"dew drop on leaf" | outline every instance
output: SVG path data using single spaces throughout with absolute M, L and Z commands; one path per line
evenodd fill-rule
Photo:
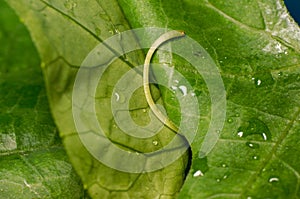
M 193 177 L 197 177 L 204 176 L 204 175 L 201 170 L 197 170 L 193 175 Z
M 182 85 L 178 87 L 182 93 L 184 95 L 182 96 L 186 96 L 188 91 L 186 86 Z
M 116 92 L 114 93 L 114 97 L 116 101 L 116 102 L 120 103 L 124 103 L 126 100 L 125 96 L 122 94 L 118 92 Z
M 259 156 L 253 156 L 252 158 L 255 160 L 259 160 Z
M 228 167 L 227 166 L 224 162 L 221 166 L 224 168 Z
M 248 146 L 250 148 L 255 149 L 259 148 L 259 144 L 251 142 L 246 142 L 246 146 Z
M 279 178 L 275 177 L 270 177 L 268 181 L 271 183 L 278 182 L 279 182 Z
M 262 73 L 257 73 L 253 76 L 252 80 L 253 80 L 256 87 L 268 87 L 272 86 L 275 82 L 271 74 L 272 73 L 264 72 Z
M 232 118 L 228 118 L 227 122 L 230 123 L 234 122 L 233 121 L 233 119 Z
M 158 145 L 158 142 L 159 141 L 155 140 L 151 143 L 156 146 Z

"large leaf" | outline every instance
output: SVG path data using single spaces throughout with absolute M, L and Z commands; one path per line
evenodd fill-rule
M 24 0 L 19 2 L 7 1 L 17 12 L 29 29 L 42 59 L 42 66 L 46 82 L 51 109 L 68 154 L 84 185 L 92 197 L 111 198 L 137 198 L 141 197 L 148 198 L 155 198 L 159 197 L 172 198 L 180 190 L 185 176 L 185 169 L 188 163 L 187 153 L 170 165 L 162 169 L 153 172 L 133 173 L 116 170 L 100 162 L 92 156 L 79 139 L 73 119 L 71 98 L 74 81 L 81 62 L 94 47 L 105 39 L 119 32 L 130 28 L 129 27 L 117 3 L 113 1 L 90 1 L 86 2 L 60 1 L 38 1 L 32 2 Z M 141 64 L 143 60 L 142 51 L 127 55 L 126 60 L 122 57 L 113 62 L 103 76 L 99 84 L 96 95 L 97 99 L 97 115 L 105 132 L 113 143 L 130 152 L 138 152 L 138 153 L 155 151 L 174 137 L 175 133 L 165 127 L 156 135 L 147 139 L 135 139 L 125 134 L 117 128 L 109 105 L 113 87 L 123 74 L 128 71 L 133 63 Z M 141 125 L 147 124 L 149 120 L 147 113 L 149 109 L 142 90 L 141 88 L 135 92 L 130 104 L 130 113 L 135 121 Z M 103 147 L 96 136 L 92 133 L 85 133 L 88 146 L 94 145 L 94 150 Z M 90 77 L 84 80 L 89 85 L 89 80 L 97 78 L 98 67 L 86 67 L 85 69 Z M 86 125 L 93 129 L 93 124 L 89 124 L 91 115 L 87 112 L 82 117 L 87 117 Z M 159 100 L 159 92 L 156 88 L 153 94 L 156 100 Z M 185 139 L 178 141 L 185 144 Z M 106 62 L 102 59 L 99 65 Z M 83 92 L 91 89 L 87 87 Z M 114 161 L 113 154 L 109 154 Z
M 206 48 L 217 64 L 221 72 L 227 93 L 227 121 L 220 134 L 220 138 L 214 149 L 207 157 L 199 158 L 199 151 L 202 139 L 200 135 L 192 145 L 193 156 L 192 166 L 179 198 L 295 198 L 299 197 L 299 146 L 299 119 L 300 41 L 300 29 L 290 17 L 282 1 L 220 1 L 216 0 L 204 1 L 182 1 L 174 3 L 169 1 L 149 1 L 131 1 L 121 0 L 122 6 L 130 22 L 134 27 L 165 24 L 174 29 L 183 29 L 193 38 Z M 179 62 L 175 62 L 177 67 L 194 85 L 200 99 L 208 101 L 207 93 L 193 69 Z M 150 10 L 152 17 L 145 17 Z M 204 112 L 203 122 L 205 123 L 205 104 L 203 112 Z M 208 129 L 201 129 L 202 135 Z M 167 95 L 165 101 L 170 101 Z
M 172 197 L 180 188 L 184 173 L 186 161 L 183 157 L 171 166 L 154 173 L 138 175 L 119 172 L 106 167 L 91 157 L 79 142 L 71 117 L 71 93 L 76 71 L 86 54 L 95 46 L 109 36 L 129 28 L 126 18 L 132 28 L 154 26 L 185 30 L 187 34 L 201 44 L 209 53 L 215 61 L 221 73 L 227 92 L 227 121 L 223 129 L 219 129 L 220 137 L 212 152 L 205 157 L 199 158 L 199 151 L 210 120 L 210 95 L 202 78 L 188 63 L 176 56 L 159 56 L 153 61 L 174 65 L 191 83 L 200 102 L 201 118 L 200 130 L 192 146 L 192 166 L 179 197 L 185 198 L 299 198 L 299 149 L 298 145 L 299 135 L 299 93 L 300 29 L 289 16 L 282 1 L 221 1 L 217 0 L 205 1 L 145 1 L 141 0 L 99 1 L 76 2 L 70 0 L 63 2 L 58 1 L 16 2 L 7 0 L 16 10 L 29 28 L 43 60 L 43 68 L 46 79 L 51 107 L 70 157 L 90 194 L 94 197 L 130 197 L 134 198 L 143 195 L 150 198 L 161 195 Z M 129 61 L 123 57 L 113 63 L 106 74 L 110 81 L 103 81 L 102 85 L 105 89 L 99 90 L 99 101 L 104 112 L 99 111 L 100 118 L 107 123 L 106 129 L 113 141 L 137 151 L 155 150 L 151 140 L 139 143 L 122 136 L 118 137 L 119 131 L 114 129 L 109 108 L 105 109 L 114 82 L 135 63 L 141 63 L 142 55 L 137 53 L 128 57 Z M 161 88 L 165 104 L 172 120 L 178 118 L 179 108 L 173 105 L 172 95 L 165 89 Z M 147 122 L 140 119 L 147 105 L 142 97 L 140 97 L 132 115 L 141 123 Z M 164 134 L 171 135 L 158 137 L 162 144 L 172 138 L 171 133 L 165 129 Z M 143 96 L 141 91 L 135 96 Z M 160 95 L 156 89 L 156 96 Z
M 80 179 L 76 174 L 71 165 L 60 141 L 57 130 L 52 119 L 49 108 L 41 70 L 39 66 L 39 58 L 28 33 L 24 26 L 18 19 L 12 10 L 4 2 L 0 2 L 0 41 L 1 45 L 0 54 L 0 108 L 0 194 L 0 198 L 70 198 L 73 196 L 79 198 L 85 196 Z

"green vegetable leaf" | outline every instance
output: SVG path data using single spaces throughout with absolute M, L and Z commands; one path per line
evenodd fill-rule
M 184 29 L 188 35 L 200 43 L 212 56 L 219 68 L 226 88 L 227 96 L 227 118 L 223 129 L 219 131 L 220 137 L 212 152 L 205 157 L 199 157 L 199 152 L 208 124 L 210 115 L 210 110 L 207 104 L 210 100 L 205 84 L 199 75 L 187 64 L 179 59 L 174 59 L 172 64 L 193 84 L 196 93 L 201 101 L 202 127 L 192 146 L 193 159 L 191 168 L 180 194 L 179 198 L 299 198 L 299 192 L 299 138 L 299 117 L 300 43 L 300 30 L 296 23 L 290 17 L 282 1 L 220 1 L 216 0 L 204 1 L 180 1 L 175 3 L 168 1 L 134 1 L 120 0 L 121 4 L 126 15 L 133 27 L 160 25 L 165 24 L 173 29 Z M 170 104 L 172 100 L 167 92 L 163 100 Z M 170 113 L 177 112 L 171 104 L 168 109 Z M 150 11 L 152 17 L 145 17 Z
M 67 151 L 75 168 L 92 197 L 111 198 L 156 198 L 174 198 L 180 189 L 179 198 L 300 198 L 299 189 L 299 134 L 299 115 L 300 29 L 290 17 L 281 0 L 267 1 L 233 1 L 205 0 L 197 1 L 189 0 L 172 2 L 168 1 L 121 0 L 115 1 L 93 1 L 81 2 L 73 0 L 59 1 L 18 1 L 7 0 L 23 20 L 29 29 L 40 54 L 52 112 Z M 204 77 L 195 70 L 192 65 L 178 56 L 160 53 L 152 61 L 172 66 L 184 76 L 193 87 L 193 92 L 199 101 L 201 115 L 199 129 L 195 140 L 191 143 L 192 157 L 185 154 L 171 165 L 161 170 L 149 173 L 135 174 L 117 171 L 101 163 L 90 154 L 80 141 L 72 117 L 72 91 L 78 68 L 86 56 L 95 46 L 111 36 L 128 29 L 148 26 L 165 27 L 173 29 L 183 30 L 206 49 L 215 62 L 221 74 L 227 94 L 226 121 L 223 128 L 216 131 L 219 137 L 213 150 L 204 157 L 200 154 L 211 119 L 211 96 Z M 129 136 L 123 135 L 113 119 L 110 102 L 114 86 L 121 77 L 133 66 L 143 63 L 143 52 L 134 52 L 112 62 L 102 78 L 96 91 L 96 104 L 97 116 L 107 137 L 118 146 L 131 152 L 144 152 L 155 151 L 158 146 L 165 145 L 174 137 L 174 133 L 165 128 L 158 134 L 150 139 L 133 139 Z M 180 123 L 180 108 L 172 93 L 164 87 L 152 88 L 152 95 L 166 107 L 168 115 L 176 124 Z M 148 124 L 149 118 L 144 115 L 149 109 L 141 90 L 137 90 L 132 97 L 129 108 L 131 116 L 139 125 Z M 86 139 L 91 147 L 104 152 L 106 147 L 99 145 L 93 134 L 87 132 Z M 84 111 L 82 117 L 89 128 L 97 128 L 91 120 L 92 114 Z M 180 190 L 188 163 L 187 157 L 193 161 L 183 186 Z M 90 72 L 91 79 L 97 79 L 97 70 L 86 67 Z M 104 58 L 97 64 L 102 65 L 109 61 Z M 193 52 L 195 57 L 202 57 L 201 52 Z M 157 77 L 161 75 L 160 71 L 154 70 Z M 117 94 L 117 99 L 123 101 L 123 97 Z M 86 84 L 82 92 L 90 89 Z M 105 45 L 103 49 L 113 50 Z
M 185 170 L 188 164 L 187 151 L 171 164 L 159 170 L 149 172 L 146 170 L 132 173 L 124 171 L 119 171 L 100 162 L 89 152 L 87 146 L 102 152 L 109 151 L 102 156 L 107 156 L 114 162 L 114 156 L 106 146 L 101 143 L 101 136 L 97 136 L 94 132 L 84 132 L 83 138 L 78 136 L 72 113 L 72 97 L 73 87 L 78 69 L 82 61 L 93 48 L 107 38 L 130 27 L 127 23 L 117 3 L 113 1 L 92 1 L 86 2 L 64 1 L 41 1 L 29 2 L 24 0 L 19 2 L 7 1 L 11 7 L 15 9 L 30 31 L 42 59 L 42 67 L 46 82 L 51 109 L 68 154 L 73 165 L 83 182 L 85 188 L 93 198 L 128 198 L 153 198 L 158 197 L 173 198 L 181 188 L 185 175 Z M 96 108 L 99 121 L 105 133 L 111 142 L 128 152 L 138 155 L 145 152 L 149 153 L 155 151 L 170 141 L 176 134 L 164 126 L 157 134 L 148 138 L 135 138 L 124 133 L 117 126 L 109 104 L 113 91 L 113 87 L 124 73 L 130 70 L 133 63 L 142 64 L 144 56 L 142 52 L 132 52 L 125 58 L 121 57 L 113 62 L 105 72 L 96 91 Z M 133 95 L 130 99 L 129 111 L 136 124 L 145 125 L 151 120 L 148 116 L 149 108 L 141 87 Z M 83 81 L 89 85 L 91 80 L 96 79 L 98 75 L 97 70 L 102 68 L 84 66 L 83 70 L 88 71 L 90 77 Z M 93 129 L 95 124 L 91 122 L 92 114 L 85 110 L 80 116 L 87 127 Z M 153 87 L 153 95 L 156 101 L 161 101 L 159 91 Z M 184 145 L 186 141 L 179 136 L 178 143 Z M 78 105 L 80 110 L 91 104 Z M 87 87 L 81 91 L 85 92 L 92 88 Z M 176 153 L 183 147 L 172 150 Z M 100 60 L 100 65 L 108 60 Z M 120 93 L 120 102 L 124 99 Z M 162 164 L 158 159 L 156 165 Z M 83 141 L 87 141 L 87 145 L 83 145 Z M 159 153 L 150 157 L 160 156 Z M 168 151 L 162 154 L 169 155 Z M 136 78 L 142 78 L 139 74 Z M 82 98 L 79 93 L 78 98 Z
M 0 108 L 0 194 L 0 198 L 60 198 L 83 197 L 84 193 L 80 179 L 76 174 L 71 165 L 60 141 L 57 130 L 52 119 L 49 108 L 41 70 L 39 67 L 39 58 L 28 33 L 24 26 L 19 20 L 12 10 L 4 2 L 0 2 L 0 41 L 1 45 L 0 54 Z

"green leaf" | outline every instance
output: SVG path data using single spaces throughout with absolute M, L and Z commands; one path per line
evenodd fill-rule
M 82 61 L 93 48 L 107 38 L 129 28 L 124 16 L 116 2 L 112 1 L 92 1 L 86 2 L 64 1 L 38 1 L 32 2 L 24 0 L 19 2 L 7 1 L 11 7 L 15 9 L 30 31 L 42 60 L 42 67 L 45 78 L 51 109 L 67 152 L 74 167 L 81 178 L 85 188 L 93 198 L 136 198 L 154 198 L 158 197 L 173 198 L 179 191 L 185 176 L 185 170 L 188 163 L 187 152 L 180 157 L 173 163 L 162 169 L 153 172 L 133 173 L 116 170 L 102 163 L 94 157 L 81 142 L 75 127 L 72 111 L 72 93 L 76 74 Z M 125 58 L 121 57 L 112 63 L 103 76 L 96 91 L 96 108 L 99 121 L 110 141 L 127 151 L 139 153 L 156 151 L 170 141 L 176 134 L 165 127 L 156 135 L 147 139 L 134 138 L 124 133 L 116 126 L 109 103 L 113 92 L 113 87 L 124 73 L 130 70 L 133 63 L 142 64 L 144 58 L 142 52 L 133 52 Z M 150 121 L 148 115 L 149 109 L 141 87 L 134 94 L 130 100 L 130 114 L 137 124 L 144 125 Z M 92 133 L 84 133 L 84 140 L 88 141 L 88 145 L 101 152 L 110 151 L 99 141 L 100 137 Z M 83 81 L 87 83 L 91 79 L 96 79 L 98 67 L 83 68 L 90 73 L 90 78 Z M 89 118 L 93 115 L 88 112 L 83 112 L 84 123 L 90 128 L 94 128 L 94 125 Z M 153 92 L 156 101 L 161 101 L 159 91 L 153 87 Z M 185 145 L 185 140 L 177 140 Z M 111 156 L 113 162 L 114 160 L 113 154 L 106 153 Z M 90 90 L 88 86 L 83 92 Z M 157 165 L 162 164 L 158 159 Z M 105 63 L 106 59 L 100 61 Z
M 73 169 L 64 150 L 60 140 L 49 109 L 43 78 L 39 64 L 40 60 L 27 31 L 12 10 L 4 2 L 0 2 L 0 41 L 1 45 L 0 54 L 0 132 L 0 198 L 70 198 L 72 197 L 79 198 L 84 196 L 84 192 L 79 178 Z
M 299 188 L 299 176 L 300 166 L 298 157 L 300 153 L 299 142 L 299 120 L 300 106 L 299 102 L 300 58 L 300 29 L 289 15 L 282 1 L 221 1 L 217 0 L 203 1 L 194 1 L 190 0 L 177 2 L 165 1 L 137 1 L 120 0 L 123 10 L 133 27 L 156 26 L 166 25 L 170 28 L 183 30 L 191 37 L 201 44 L 212 56 L 219 68 L 226 88 L 227 96 L 227 118 L 224 127 L 220 132 L 220 137 L 212 152 L 203 158 L 199 158 L 199 151 L 209 123 L 210 111 L 209 104 L 205 103 L 210 101 L 209 94 L 202 79 L 188 64 L 177 58 L 172 60 L 172 64 L 193 84 L 201 104 L 202 127 L 192 146 L 193 159 L 191 168 L 180 194 L 178 198 L 296 198 L 300 197 Z M 164 101 L 171 103 L 170 95 L 164 90 Z M 170 113 L 177 111 L 171 104 L 168 108 Z
M 58 1 L 42 1 L 30 2 L 23 0 L 17 3 L 11 0 L 7 0 L 20 16 L 28 27 L 40 54 L 52 111 L 67 150 L 72 162 L 92 197 L 111 198 L 135 198 L 174 197 L 180 188 L 184 178 L 188 155 L 184 156 L 172 165 L 156 172 L 138 175 L 116 171 L 103 165 L 89 154 L 80 142 L 72 119 L 71 106 L 71 99 L 74 80 L 78 67 L 86 56 L 96 45 L 112 35 L 131 28 L 155 26 L 183 30 L 206 49 L 217 65 L 222 76 L 227 94 L 226 122 L 223 129 L 218 130 L 220 137 L 212 151 L 205 157 L 198 158 L 210 122 L 211 112 L 211 103 L 210 94 L 203 78 L 189 63 L 175 55 L 156 56 L 153 62 L 174 66 L 191 84 L 200 103 L 201 119 L 198 133 L 192 145 L 192 164 L 178 198 L 300 198 L 299 189 L 299 127 L 299 102 L 300 30 L 288 14 L 282 1 L 225 1 L 215 0 L 155 1 L 133 0 L 79 2 L 74 0 Z M 125 72 L 130 70 L 130 66 L 143 63 L 143 52 L 134 52 L 126 58 L 122 57 L 111 64 L 97 90 L 97 115 L 110 139 L 129 151 L 152 151 L 156 149 L 154 142 L 163 144 L 172 139 L 172 132 L 165 129 L 153 139 L 141 141 L 122 136 L 113 121 L 109 102 L 114 85 Z M 138 124 L 146 124 L 150 119 L 143 119 L 143 112 L 149 110 L 140 89 L 134 94 L 130 109 L 132 117 Z M 170 118 L 179 124 L 180 113 L 179 108 L 168 89 L 160 87 L 163 101 Z M 153 88 L 156 98 L 161 100 L 159 91 Z M 86 121 L 89 125 L 89 112 Z M 195 52 L 195 56 L 202 56 Z

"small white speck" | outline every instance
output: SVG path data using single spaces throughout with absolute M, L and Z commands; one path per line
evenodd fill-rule
M 197 95 L 193 92 L 192 94 L 191 92 L 191 96 L 193 96 L 193 97 Z
M 261 80 L 259 79 L 258 78 L 257 83 L 258 86 L 261 85 Z
M 243 135 L 243 132 L 241 130 L 240 133 L 239 131 L 237 135 L 240 137 L 244 136 Z
M 119 101 L 120 97 L 121 96 L 117 93 L 114 93 L 115 97 L 116 97 L 116 101 Z
M 262 133 L 263 139 L 266 140 L 267 140 L 267 137 L 265 133 Z
M 272 182 L 278 182 L 280 180 L 278 178 L 274 177 L 272 178 L 270 178 L 269 180 L 270 184 Z
M 179 81 L 178 80 L 174 80 L 175 83 L 179 83 Z
M 195 177 L 204 176 L 204 175 L 201 170 L 197 170 L 193 175 L 193 177 Z
M 187 87 L 183 85 L 182 85 L 180 86 L 179 87 L 179 88 L 183 94 L 183 96 L 186 96 L 187 94 Z

